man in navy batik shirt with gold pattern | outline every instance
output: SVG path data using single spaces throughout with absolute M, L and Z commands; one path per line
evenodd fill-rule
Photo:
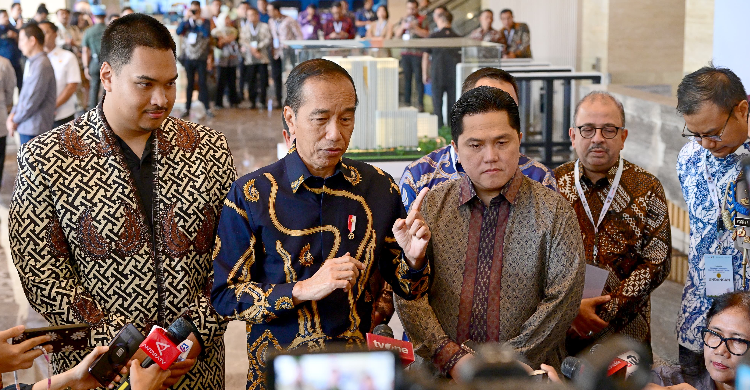
M 409 215 L 404 210 L 397 185 L 389 175 L 367 164 L 342 158 L 352 133 L 357 99 L 353 81 L 343 68 L 328 60 L 316 59 L 301 63 L 289 74 L 284 119 L 296 141 L 288 155 L 275 163 L 245 176 L 233 184 L 223 208 L 214 251 L 215 282 L 212 292 L 213 305 L 219 314 L 247 322 L 248 355 L 249 359 L 248 389 L 265 388 L 263 371 L 266 351 L 300 349 L 321 350 L 335 341 L 357 346 L 366 344 L 365 334 L 371 330 L 373 305 L 384 283 L 389 282 L 398 296 L 411 299 L 424 295 L 428 287 L 429 268 L 424 254 L 431 235 L 419 211 L 426 189 L 416 199 Z

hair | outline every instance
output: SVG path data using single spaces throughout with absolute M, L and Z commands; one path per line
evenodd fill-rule
M 192 0 L 194 1 L 191 1 L 190 6 L 197 5 L 200 7 L 201 5 L 200 1 L 196 0 Z
M 478 15 L 479 16 L 480 16 L 485 13 L 488 12 L 494 16 L 494 14 L 492 10 L 490 9 L 483 9 L 483 11 L 482 9 Z
M 433 13 L 436 10 L 440 9 L 441 10 L 445 12 L 449 12 L 447 8 L 447 7 L 440 5 L 442 6 L 438 6 L 433 9 Z
M 21 6 L 20 2 L 15 2 L 11 5 L 10 9 L 12 10 L 17 7 L 20 7 Z
M 273 2 L 269 2 L 268 5 L 272 6 L 274 10 L 280 10 L 281 6 L 281 3 L 278 1 L 271 1 Z
M 501 10 L 499 14 L 501 15 L 505 13 L 510 13 L 512 17 L 513 15 L 513 13 L 511 9 L 506 8 L 502 10 Z
M 341 8 L 343 7 L 340 1 L 336 1 L 331 4 L 331 8 Z
M 124 65 L 128 64 L 136 47 L 145 47 L 160 50 L 170 50 L 176 59 L 176 46 L 166 26 L 149 15 L 135 13 L 116 19 L 107 27 L 102 37 L 100 59 L 102 63 L 107 62 L 117 74 Z
M 623 105 L 618 99 L 608 92 L 604 91 L 592 91 L 583 97 L 576 105 L 574 113 L 574 125 L 577 124 L 577 117 L 579 110 L 583 103 L 590 101 L 609 100 L 615 104 L 617 108 L 620 115 L 621 122 L 621 126 L 625 127 L 625 113 Z
M 121 14 L 124 13 L 126 12 L 124 11 L 134 11 L 132 7 L 124 7 L 123 9 L 122 7 Z
M 71 15 L 69 24 L 72 26 L 78 26 L 80 17 L 81 17 L 82 14 L 83 13 L 75 11 L 77 12 L 72 12 Z
M 706 316 L 706 326 L 708 327 L 714 317 L 728 309 L 735 308 L 739 308 L 743 310 L 745 315 L 750 319 L 750 292 L 744 291 L 736 291 L 726 293 L 714 298 Z M 691 355 L 692 359 L 681 364 L 683 373 L 694 377 L 698 377 L 706 371 L 703 348 L 700 353 Z
M 478 70 L 469 75 L 464 81 L 462 85 L 462 94 L 472 89 L 474 89 L 476 85 L 481 79 L 488 78 L 508 83 L 512 85 L 512 86 L 517 97 L 518 95 L 518 85 L 514 77 L 502 69 L 486 67 Z
M 21 31 L 23 31 L 27 38 L 35 38 L 37 45 L 43 45 L 45 40 L 44 39 L 44 33 L 37 24 L 28 24 L 22 27 Z
M 223 5 L 223 1 L 221 0 L 210 0 L 209 4 L 210 3 L 213 3 L 218 1 L 219 2 Z
M 249 13 L 249 11 L 253 11 L 257 13 L 260 13 L 260 11 L 256 8 L 252 6 L 249 6 L 247 10 Z
M 42 3 L 40 3 L 36 11 L 36 14 L 49 14 L 49 12 L 46 6 L 46 4 Z
M 290 106 L 296 115 L 303 102 L 303 87 L 305 82 L 311 78 L 316 78 L 331 79 L 337 77 L 344 77 L 351 83 L 355 93 L 355 107 L 359 102 L 356 93 L 356 88 L 353 80 L 349 73 L 340 65 L 328 60 L 322 59 L 313 59 L 301 63 L 292 70 L 287 78 L 286 85 L 287 96 L 285 102 L 285 106 Z
M 518 106 L 510 94 L 500 89 L 485 86 L 481 86 L 470 90 L 462 95 L 458 101 L 454 104 L 451 115 L 451 135 L 454 142 L 458 142 L 458 138 L 463 132 L 463 120 L 465 116 L 494 112 L 500 112 L 505 111 L 508 115 L 510 126 L 519 133 L 521 128 Z
M 407 4 L 409 3 L 413 3 L 418 5 L 418 4 L 417 0 L 407 0 L 406 4 L 407 2 Z
M 54 23 L 45 20 L 37 24 L 41 27 L 41 25 L 48 25 L 53 32 L 56 33 L 58 32 L 58 28 Z
M 446 11 L 438 15 L 438 18 L 442 20 L 446 23 L 451 24 L 453 20 L 453 16 L 450 12 L 446 10 Z
M 62 12 L 70 14 L 72 12 L 69 9 L 65 8 L 61 8 L 56 11 L 56 13 L 58 12 Z M 128 7 L 127 7 L 125 8 L 130 8 Z
M 384 9 L 386 14 L 385 19 L 388 20 L 389 18 L 389 14 L 388 7 L 385 5 L 381 5 L 376 9 L 376 13 L 380 8 L 382 8 Z
M 315 10 L 317 10 L 318 9 L 316 5 L 312 3 L 311 3 L 309 4 L 308 4 L 306 8 L 311 8 Z
M 0 14 L 4 14 L 3 13 L 7 14 L 9 12 L 5 9 L 0 9 Z
M 693 115 L 707 102 L 713 103 L 725 112 L 729 113 L 740 102 L 747 99 L 747 93 L 739 77 L 728 68 L 718 67 L 710 64 L 684 77 L 677 88 L 677 111 L 683 115 Z

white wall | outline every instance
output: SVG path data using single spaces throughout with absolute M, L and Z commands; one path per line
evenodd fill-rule
M 715 65 L 727 67 L 734 71 L 742 80 L 746 90 L 750 92 L 750 41 L 747 37 L 747 26 L 750 19 L 750 0 L 715 0 L 714 17 L 713 60 Z
M 513 10 L 515 22 L 528 23 L 531 34 L 531 47 L 533 56 L 536 60 L 550 62 L 556 65 L 576 66 L 578 31 L 578 0 L 482 0 L 482 8 L 488 8 L 494 11 L 495 19 L 494 28 L 498 29 L 502 27 L 498 13 L 505 8 Z

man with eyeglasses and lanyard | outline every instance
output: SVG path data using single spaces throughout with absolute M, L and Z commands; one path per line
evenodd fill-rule
M 572 205 L 576 213 L 582 234 L 588 268 L 595 267 L 604 270 L 600 273 L 607 276 L 602 294 L 584 294 L 576 317 L 567 333 L 566 346 L 568 354 L 573 355 L 614 334 L 624 335 L 650 346 L 650 295 L 669 274 L 671 262 L 671 231 L 664 190 L 658 179 L 640 167 L 623 159 L 620 154 L 628 134 L 623 105 L 607 92 L 595 91 L 585 96 L 577 105 L 574 119 L 575 125 L 569 129 L 569 134 L 578 159 L 564 164 L 555 170 L 559 191 Z
M 700 331 L 712 301 L 712 297 L 728 290 L 747 290 L 746 275 L 743 265 L 743 255 L 750 246 L 750 239 L 746 239 L 749 229 L 743 225 L 750 225 L 750 205 L 741 171 L 741 160 L 750 155 L 750 144 L 748 140 L 748 106 L 747 95 L 739 77 L 729 69 L 711 66 L 700 69 L 684 77 L 677 90 L 677 111 L 683 115 L 685 122 L 682 135 L 690 140 L 680 151 L 677 162 L 677 171 L 690 218 L 690 241 L 688 277 L 684 289 L 677 325 L 680 363 L 689 364 L 699 359 L 702 346 Z M 722 269 L 724 278 L 713 277 Z

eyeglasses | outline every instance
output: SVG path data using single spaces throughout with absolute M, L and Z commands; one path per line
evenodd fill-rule
M 750 341 L 740 338 L 725 338 L 713 330 L 703 327 L 701 330 L 703 341 L 705 345 L 713 349 L 718 348 L 724 342 L 728 350 L 732 355 L 741 356 L 745 354 L 750 346 Z
M 613 139 L 617 135 L 618 131 L 624 129 L 624 127 L 608 126 L 600 127 L 596 127 L 585 125 L 581 126 L 576 127 L 579 131 L 582 137 L 586 139 L 590 139 L 594 137 L 598 129 L 600 129 L 602 136 L 606 139 Z
M 730 111 L 729 115 L 722 129 L 718 135 L 702 135 L 694 133 L 687 128 L 685 122 L 682 132 L 682 137 L 685 137 L 697 142 L 701 143 L 705 139 L 712 141 L 716 143 L 723 141 L 721 137 L 725 130 L 728 123 L 729 119 L 731 119 L 734 108 L 733 106 Z M 685 134 L 685 130 L 687 130 L 689 134 Z

